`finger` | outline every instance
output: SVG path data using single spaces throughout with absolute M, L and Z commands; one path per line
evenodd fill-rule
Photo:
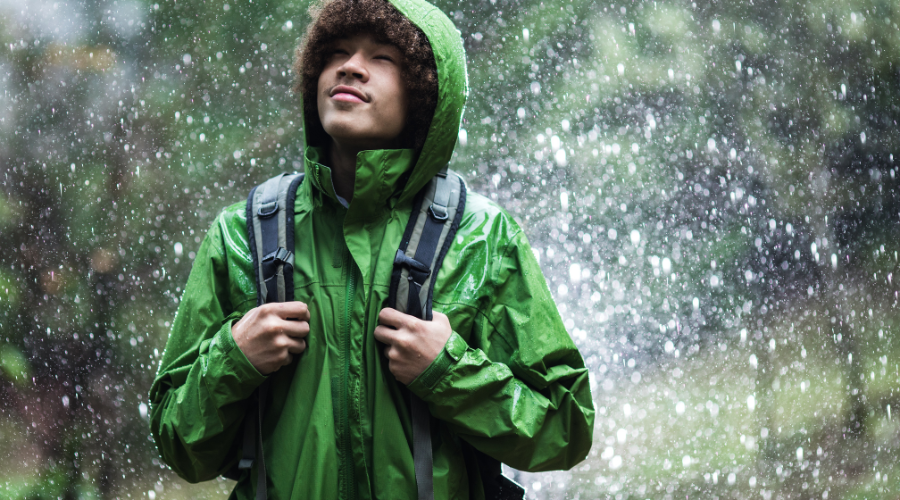
M 310 327 L 308 321 L 288 321 L 286 320 L 282 322 L 281 328 L 285 335 L 296 338 L 303 338 L 307 337 L 310 331 Z
M 432 321 L 438 322 L 443 324 L 448 325 L 450 324 L 449 319 L 445 314 L 435 311 L 432 312 L 433 316 Z
M 293 357 L 292 355 L 288 353 L 284 358 L 283 362 L 282 362 L 281 366 L 286 366 L 292 363 L 293 359 Z
M 385 326 L 377 326 L 374 330 L 373 334 L 376 340 L 389 345 L 393 344 L 396 338 L 396 330 Z
M 311 318 L 307 304 L 299 301 L 292 301 L 290 302 L 279 302 L 267 304 L 262 307 L 267 307 L 270 312 L 284 319 L 294 319 L 302 321 L 307 321 Z
M 287 345 L 288 352 L 292 354 L 302 354 L 306 349 L 307 344 L 305 339 L 289 339 L 289 343 Z
M 383 308 L 379 314 L 379 324 L 387 326 L 396 329 L 403 328 L 411 317 L 392 308 Z

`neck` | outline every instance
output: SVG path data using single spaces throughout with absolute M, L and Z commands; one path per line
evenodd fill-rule
M 336 194 L 350 202 L 353 196 L 356 168 L 357 155 L 361 149 L 350 148 L 341 146 L 332 139 L 327 150 L 327 159 L 329 167 L 332 169 L 332 181 Z

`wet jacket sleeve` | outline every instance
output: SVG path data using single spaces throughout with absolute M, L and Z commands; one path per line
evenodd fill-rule
M 494 273 L 495 291 L 489 308 L 482 314 L 480 331 L 473 335 L 488 351 L 472 347 L 455 331 L 439 356 L 408 388 L 428 403 L 432 414 L 448 423 L 458 435 L 481 451 L 517 469 L 529 471 L 569 469 L 586 457 L 592 443 L 594 412 L 588 373 L 582 357 L 564 327 L 538 264 L 524 235 L 520 231 L 511 240 Z
M 194 482 L 215 478 L 233 465 L 238 458 L 241 425 L 247 406 L 247 399 L 265 378 L 250 363 L 234 342 L 231 332 L 231 322 L 239 317 L 229 299 L 227 263 L 221 249 L 222 235 L 218 224 L 214 224 L 198 252 L 176 316 L 159 370 L 151 388 L 151 431 L 164 461 L 184 479 Z

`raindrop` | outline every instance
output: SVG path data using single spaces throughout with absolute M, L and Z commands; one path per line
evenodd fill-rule
M 558 166 L 563 167 L 567 166 L 568 164 L 566 152 L 564 149 L 560 149 L 554 154 L 554 158 Z
M 577 263 L 572 263 L 569 269 L 569 274 L 570 280 L 577 283 L 581 280 L 582 270 L 581 265 Z

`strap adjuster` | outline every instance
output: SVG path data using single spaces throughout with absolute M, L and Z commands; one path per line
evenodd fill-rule
M 287 250 L 283 247 L 279 247 L 276 251 L 264 257 L 263 261 L 274 261 L 277 265 L 278 263 L 285 264 L 292 264 L 293 260 L 293 253 Z
M 426 278 L 431 275 L 431 269 L 426 265 L 416 260 L 409 257 L 402 251 L 398 250 L 395 257 L 394 264 L 407 267 L 411 270 L 424 274 Z
M 278 210 L 278 206 L 277 201 L 273 201 L 271 204 L 267 204 L 263 205 L 258 208 L 257 215 L 261 218 L 268 218 L 276 214 Z
M 429 206 L 429 214 L 437 221 L 446 221 L 448 218 L 448 212 L 446 207 L 438 206 L 434 203 Z

